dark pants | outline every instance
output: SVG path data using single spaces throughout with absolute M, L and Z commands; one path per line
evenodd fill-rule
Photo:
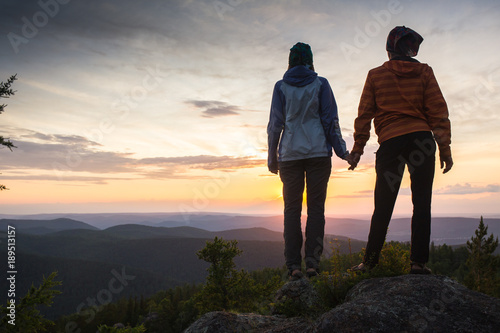
M 371 266 L 378 263 L 380 252 L 383 246 L 400 186 L 404 170 L 407 164 L 410 175 L 413 210 L 411 225 L 411 260 L 420 263 L 428 262 L 431 225 L 431 209 L 432 187 L 435 169 L 435 159 L 436 145 L 431 132 L 415 132 L 384 141 L 380 146 L 376 154 L 376 172 L 377 176 L 374 195 L 375 203 L 375 208 L 372 218 L 364 262 Z
M 284 213 L 284 229 L 285 251 L 284 251 L 287 267 L 290 273 L 296 269 L 300 269 L 302 260 L 301 251 L 303 240 L 301 226 L 301 214 L 304 188 L 307 183 L 307 216 L 305 250 L 305 262 L 307 268 L 318 268 L 319 262 L 323 249 L 323 244 L 325 220 L 324 211 L 328 182 L 331 172 L 331 157 L 321 157 L 319 158 L 314 158 L 282 162 L 279 163 L 279 172 L 283 185 Z

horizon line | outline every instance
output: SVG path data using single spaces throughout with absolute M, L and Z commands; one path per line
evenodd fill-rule
M 0 213 L 0 217 L 7 216 L 33 216 L 56 215 L 189 215 L 215 215 L 238 216 L 268 217 L 283 216 L 283 213 L 239 213 L 233 212 L 211 211 L 190 212 L 172 211 L 156 211 L 146 212 L 136 211 L 126 212 L 115 211 L 113 212 L 73 212 L 29 213 Z M 461 218 L 467 217 L 468 218 L 482 217 L 493 218 L 500 218 L 500 213 L 479 214 L 473 213 L 464 213 L 460 214 L 454 213 L 436 213 L 431 215 L 434 217 Z M 325 214 L 325 218 L 355 218 L 370 219 L 373 214 Z M 402 218 L 411 218 L 412 214 L 393 214 L 391 219 Z M 303 217 L 307 217 L 307 214 L 302 214 Z

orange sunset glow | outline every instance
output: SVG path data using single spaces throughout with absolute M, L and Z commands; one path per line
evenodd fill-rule
M 110 2 L 88 6 L 83 1 L 61 4 L 56 15 L 39 24 L 30 36 L 24 24 L 42 9 L 34 2 L 4 4 L 1 15 L 2 35 L 0 51 L 1 81 L 17 73 L 18 80 L 14 84 L 15 95 L 1 103 L 9 104 L 1 115 L 1 135 L 13 141 L 17 148 L 0 150 L 0 182 L 10 189 L 1 192 L 0 211 L 4 214 L 123 212 L 226 212 L 248 214 L 281 214 L 283 208 L 280 178 L 267 170 L 267 125 L 273 85 L 286 71 L 289 48 L 299 40 L 310 44 L 314 54 L 316 72 L 330 81 L 338 105 L 340 124 L 348 149 L 352 148 L 353 124 L 367 71 L 386 61 L 385 42 L 388 33 L 395 25 L 406 25 L 418 31 L 425 38 L 417 58 L 432 67 L 448 104 L 452 129 L 452 151 L 455 164 L 451 172 L 443 176 L 437 164 L 434 185 L 433 213 L 437 215 L 499 215 L 500 177 L 496 169 L 500 162 L 500 117 L 498 113 L 500 78 L 497 51 L 499 5 L 492 1 L 439 1 L 395 1 L 315 1 L 267 2 L 245 1 L 219 8 L 210 1 L 168 1 L 159 5 Z M 356 171 L 347 171 L 348 164 L 334 156 L 326 208 L 328 216 L 367 216 L 373 211 L 374 153 L 379 146 L 374 132 Z M 411 204 L 408 175 L 405 176 L 395 211 L 396 215 L 411 215 Z

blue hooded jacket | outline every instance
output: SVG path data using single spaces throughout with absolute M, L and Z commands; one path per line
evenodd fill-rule
M 338 119 L 338 115 L 336 103 L 332 90 L 327 80 L 305 66 L 300 65 L 289 69 L 284 75 L 283 79 L 277 82 L 274 88 L 271 106 L 269 123 L 267 128 L 268 140 L 268 166 L 270 170 L 277 169 L 278 162 L 289 161 L 310 158 L 332 156 L 332 147 L 338 157 L 345 159 L 348 154 L 345 142 L 342 137 Z

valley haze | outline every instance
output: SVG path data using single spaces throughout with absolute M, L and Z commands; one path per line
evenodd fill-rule
M 16 262 L 19 272 L 16 277 L 16 287 L 22 295 L 32 284 L 39 285 L 44 277 L 57 270 L 57 279 L 63 282 L 61 289 L 63 296 L 44 312 L 49 319 L 77 312 L 81 304 L 91 295 L 102 295 L 102 290 L 116 274 L 130 277 L 131 281 L 119 294 L 113 294 L 111 301 L 141 295 L 148 297 L 161 290 L 166 290 L 178 286 L 203 283 L 207 274 L 208 263 L 198 258 L 196 253 L 215 237 L 238 241 L 238 247 L 244 252 L 234 260 L 237 267 L 251 272 L 266 268 L 279 268 L 284 266 L 283 215 L 264 216 L 211 213 L 193 214 L 170 213 L 74 214 L 12 215 L 0 215 L 0 257 L 6 258 L 7 253 L 1 244 L 6 244 L 8 228 L 14 226 L 16 231 Z M 365 247 L 370 223 L 369 219 L 353 218 L 327 217 L 324 255 L 328 259 L 337 249 L 341 253 L 358 253 Z M 445 244 L 455 246 L 463 245 L 473 236 L 481 218 L 449 217 L 434 217 L 432 225 L 432 240 L 436 245 Z M 393 218 L 390 225 L 387 240 L 410 241 L 410 218 Z M 484 218 L 490 234 L 500 235 L 500 218 Z M 5 278 L 0 283 L 0 290 L 8 290 Z
M 26 215 L 0 214 L 0 219 L 29 220 L 48 220 L 66 218 L 85 223 L 98 229 L 105 229 L 115 226 L 126 224 L 132 224 L 156 227 L 191 227 L 213 232 L 236 229 L 263 228 L 277 232 L 283 232 L 283 215 L 256 215 L 201 212 L 196 214 L 174 213 L 102 213 L 34 214 Z M 456 245 L 465 244 L 473 235 L 479 223 L 480 216 L 476 217 L 432 217 L 431 241 L 438 245 Z M 364 218 L 332 217 L 326 216 L 325 234 L 342 236 L 358 240 L 367 241 L 370 223 L 370 216 Z M 410 241 L 411 217 L 396 217 L 391 220 L 387 237 L 387 241 Z M 500 218 L 494 217 L 484 217 L 484 222 L 489 227 L 488 232 L 496 235 L 500 235 Z M 302 226 L 304 230 L 306 217 L 302 216 Z

